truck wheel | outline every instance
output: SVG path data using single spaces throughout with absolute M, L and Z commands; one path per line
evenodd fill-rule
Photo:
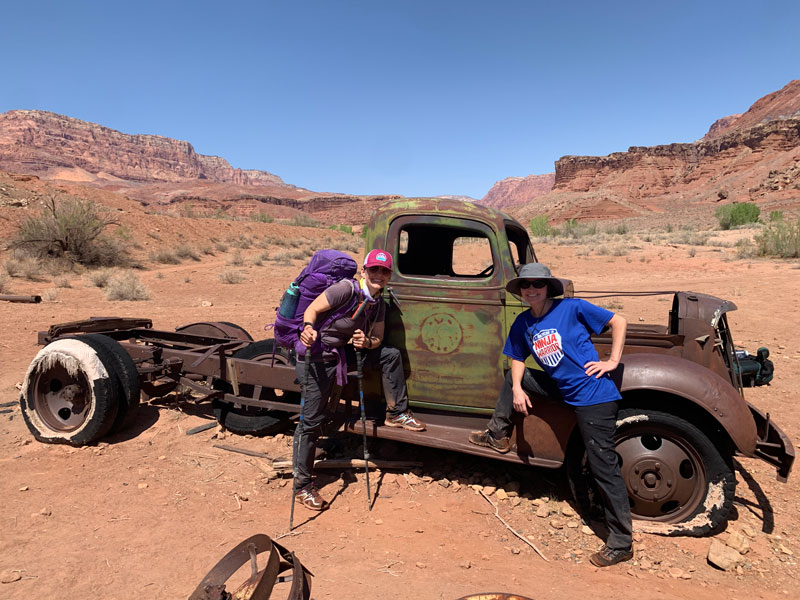
M 116 387 L 116 394 L 119 399 L 117 414 L 109 433 L 114 433 L 122 430 L 132 422 L 139 407 L 141 394 L 139 376 L 135 364 L 130 356 L 117 341 L 108 336 L 100 334 L 85 334 L 79 338 L 97 351 L 101 351 L 108 355 L 110 365 L 108 362 L 109 372 Z
M 290 424 L 289 415 L 285 412 L 243 405 L 239 405 L 215 400 L 213 404 L 214 413 L 219 423 L 232 432 L 241 435 L 269 435 L 285 430 Z M 233 353 L 232 357 L 263 362 L 268 362 L 272 360 L 274 340 L 269 339 L 255 342 Z M 260 392 L 259 399 L 300 403 L 300 395 L 296 392 L 286 392 L 265 387 Z M 275 364 L 292 365 L 296 362 L 287 350 L 279 346 L 275 352 Z M 239 385 L 240 396 L 253 397 L 254 389 L 253 385 Z M 228 392 L 232 391 L 230 384 L 217 379 L 212 387 Z
M 651 522 L 642 528 L 649 531 L 670 535 L 704 536 L 718 529 L 726 520 L 732 506 L 736 482 L 732 466 L 703 432 L 692 424 L 676 416 L 658 411 L 641 409 L 624 409 L 619 412 L 617 424 L 616 445 L 634 519 Z M 572 461 L 570 480 L 580 507 L 589 513 L 597 514 L 599 495 L 585 461 L 585 452 L 581 451 L 582 455 L 578 461 Z
M 21 412 L 26 425 L 37 440 L 46 443 L 61 443 L 77 446 L 92 444 L 107 434 L 114 423 L 118 410 L 118 400 L 112 375 L 114 362 L 109 352 L 101 348 L 95 348 L 80 339 L 59 339 L 40 350 L 33 360 L 26 374 L 20 397 Z
M 176 328 L 176 332 L 212 337 L 235 339 L 245 341 L 253 341 L 252 337 L 245 329 L 238 325 L 230 322 L 200 322 L 186 325 Z

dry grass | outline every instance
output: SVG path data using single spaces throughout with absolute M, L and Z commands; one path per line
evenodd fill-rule
M 71 282 L 69 278 L 65 276 L 56 277 L 53 282 L 57 288 L 71 288 Z
M 242 283 L 246 280 L 246 276 L 242 272 L 235 269 L 225 269 L 219 276 L 220 281 L 224 284 L 237 284 Z
M 226 264 L 233 266 L 241 266 L 245 264 L 245 260 L 243 255 L 241 251 L 237 249 L 231 256 L 227 259 Z
M 7 275 L 0 274 L 0 294 L 10 294 L 11 292 L 9 284 L 9 279 Z
M 55 288 L 50 288 L 46 290 L 41 294 L 43 302 L 54 302 L 58 300 L 58 292 Z
M 181 259 L 190 259 L 196 261 L 200 261 L 200 257 L 198 253 L 194 248 L 187 244 L 180 244 L 175 250 L 175 254 Z
M 134 273 L 130 271 L 126 271 L 110 279 L 106 288 L 106 296 L 108 300 L 117 301 L 139 301 L 148 300 L 150 296 L 149 290 L 145 287 Z
M 174 249 L 160 249 L 150 253 L 148 257 L 151 262 L 163 264 L 171 264 L 176 265 L 181 263 L 181 260 Z
M 98 270 L 87 273 L 85 277 L 88 286 L 98 287 L 99 288 L 105 288 L 114 273 L 114 269 L 98 269 Z

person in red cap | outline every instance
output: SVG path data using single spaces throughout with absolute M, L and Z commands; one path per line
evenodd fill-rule
M 309 349 L 320 336 L 325 347 L 338 348 L 350 343 L 355 350 L 363 352 L 363 369 L 380 369 L 387 406 L 386 426 L 402 428 L 412 431 L 424 431 L 426 426 L 408 410 L 408 396 L 401 355 L 398 349 L 383 344 L 386 304 L 380 295 L 391 278 L 393 263 L 391 253 L 375 248 L 366 255 L 360 277 L 360 300 L 367 304 L 354 320 L 352 314 L 339 318 L 317 331 L 315 324 L 324 320 L 325 315 L 352 301 L 354 289 L 350 281 L 344 280 L 332 285 L 312 302 L 305 311 L 300 340 Z M 337 355 L 324 352 L 319 355 L 311 355 L 308 384 L 304 391 L 303 427 L 294 457 L 296 478 L 296 499 L 304 506 L 313 510 L 324 510 L 328 505 L 311 481 L 315 451 L 322 427 L 328 419 L 327 402 L 336 379 Z M 303 382 L 302 363 L 297 362 L 298 377 Z M 354 353 L 347 348 L 348 362 L 354 362 Z

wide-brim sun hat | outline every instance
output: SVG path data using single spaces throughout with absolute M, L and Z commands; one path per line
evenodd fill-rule
M 554 277 L 548 267 L 541 263 L 528 263 L 521 266 L 518 276 L 510 280 L 505 287 L 507 291 L 518 296 L 521 296 L 520 283 L 524 280 L 546 280 L 548 284 L 548 297 L 560 296 L 566 294 L 571 295 L 573 288 L 572 280 Z

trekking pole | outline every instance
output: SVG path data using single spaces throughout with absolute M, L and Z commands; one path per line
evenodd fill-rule
M 369 454 L 367 445 L 366 422 L 363 387 L 363 359 L 362 352 L 356 348 L 357 370 L 359 389 L 359 395 L 363 442 L 363 453 L 365 464 L 365 470 L 367 491 L 368 507 L 368 511 L 372 509 L 371 494 L 369 480 Z
M 293 526 L 293 519 L 296 496 L 296 491 L 295 487 L 297 474 L 297 458 L 299 439 L 302 433 L 304 422 L 303 410 L 307 393 L 309 374 L 310 352 L 310 348 L 308 348 L 304 357 L 304 378 L 301 397 L 300 412 L 298 424 L 295 433 L 293 441 L 293 479 L 291 489 L 291 504 L 289 530 L 291 533 Z

